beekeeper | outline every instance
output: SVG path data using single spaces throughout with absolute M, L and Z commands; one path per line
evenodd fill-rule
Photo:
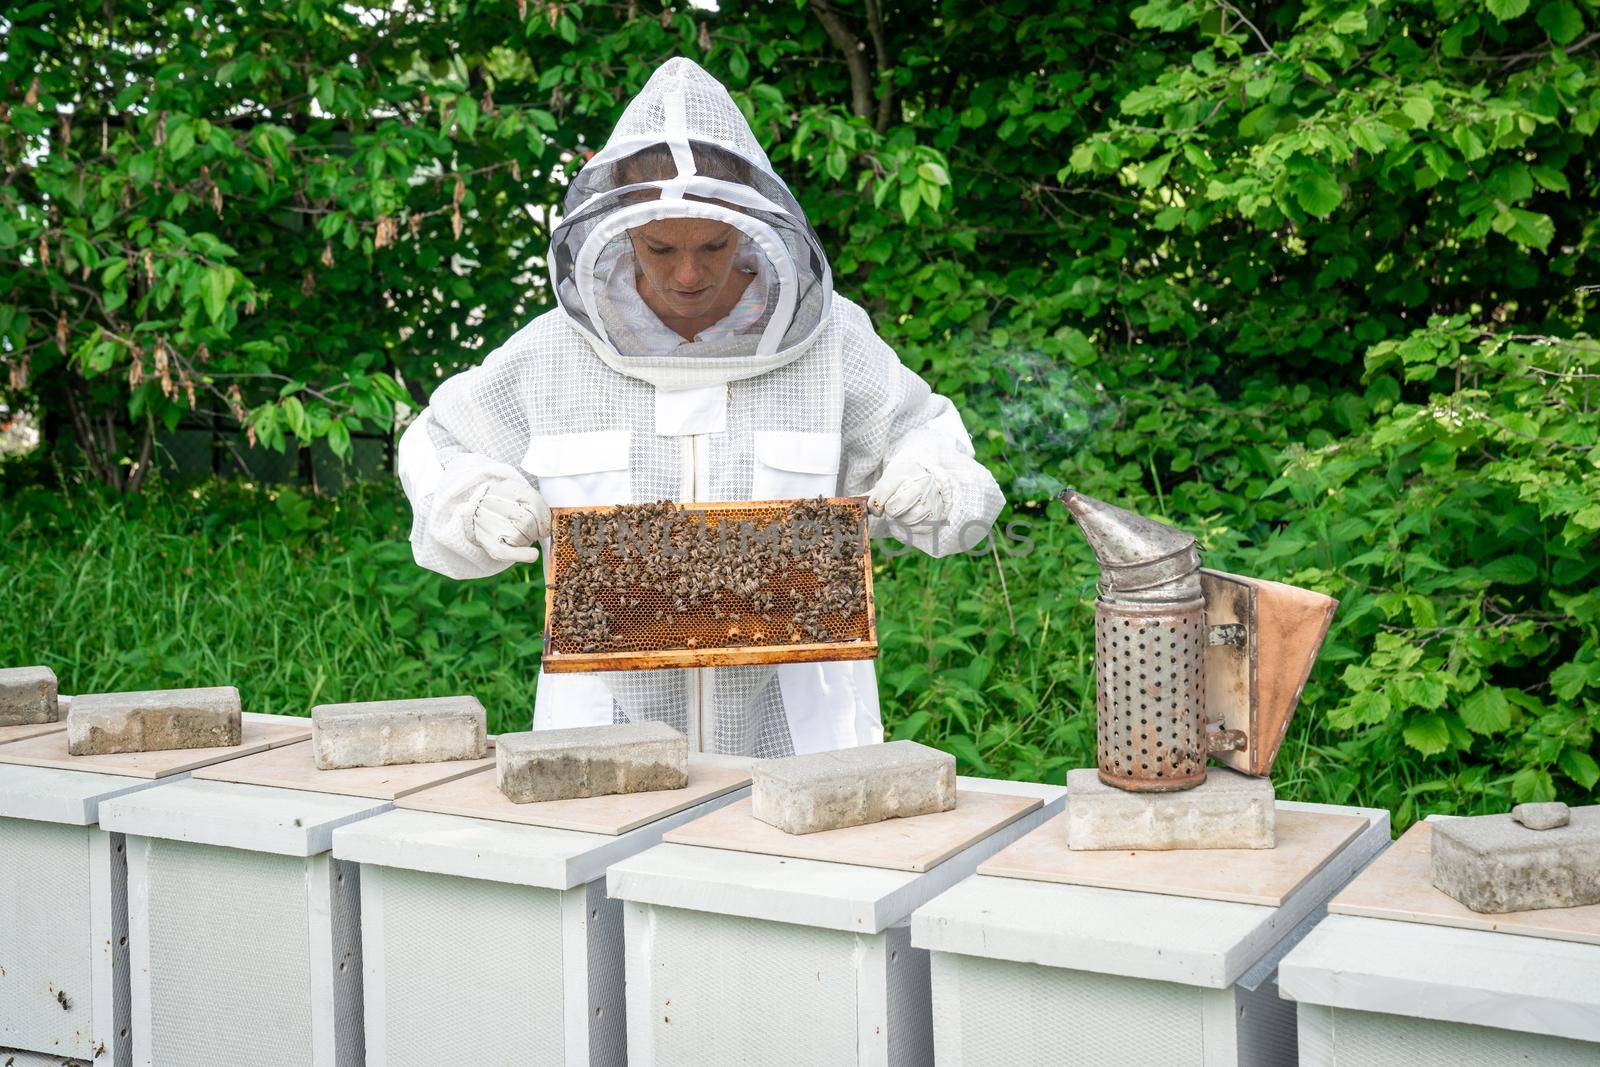
M 400 476 L 415 513 L 412 542 L 417 563 L 455 578 L 477 578 L 535 559 L 550 530 L 549 507 L 657 501 L 721 501 L 867 494 L 875 537 L 886 533 L 935 556 L 961 551 L 981 541 L 1004 502 L 994 478 L 978 461 L 957 409 L 898 361 L 858 306 L 833 292 L 830 268 L 814 232 L 723 86 L 693 62 L 678 57 L 663 64 L 627 108 L 608 142 L 573 178 L 547 259 L 558 307 L 536 318 L 476 366 L 445 381 L 399 443 Z M 534 720 L 536 730 L 658 719 L 685 733 L 693 750 L 769 757 L 854 746 L 883 740 L 876 681 L 870 660 L 672 670 L 539 674 Z

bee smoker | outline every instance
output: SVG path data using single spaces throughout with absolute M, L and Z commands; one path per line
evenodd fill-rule
M 1135 792 L 1170 792 L 1194 788 L 1205 780 L 1208 757 L 1249 775 L 1268 776 L 1338 601 L 1310 590 L 1203 568 L 1193 535 L 1067 489 L 1060 497 L 1076 520 L 1101 568 L 1095 611 L 1095 641 L 1098 773 L 1104 783 Z

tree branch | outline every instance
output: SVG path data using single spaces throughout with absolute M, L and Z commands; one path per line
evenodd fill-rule
M 870 36 L 873 40 L 877 77 L 883 81 L 878 98 L 875 128 L 879 134 L 886 133 L 893 117 L 894 91 L 893 82 L 889 75 L 890 64 L 884 40 L 881 0 L 866 0 Z
M 873 79 L 864 44 L 849 28 L 836 10 L 825 0 L 808 0 L 808 6 L 817 17 L 828 36 L 843 54 L 850 76 L 853 114 L 868 122 L 875 122 L 875 109 L 872 88 Z
M 1276 60 L 1281 58 L 1259 29 L 1239 8 L 1225 0 L 1218 0 L 1218 6 L 1231 13 L 1250 29 L 1263 48 Z
M 139 492 L 147 476 L 150 467 L 154 433 L 153 420 L 147 411 L 139 457 L 129 474 L 124 490 L 130 494 Z

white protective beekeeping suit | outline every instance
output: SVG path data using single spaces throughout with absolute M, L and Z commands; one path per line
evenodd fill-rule
M 725 89 L 688 59 L 664 63 L 628 107 L 604 149 L 587 161 L 568 190 L 564 218 L 554 232 L 548 263 L 559 306 L 521 329 L 477 366 L 444 382 L 400 442 L 400 474 L 415 511 L 412 541 L 419 564 L 458 578 L 485 577 L 507 567 L 462 533 L 484 480 L 511 475 L 525 479 L 551 507 L 659 501 L 717 501 L 867 494 L 891 464 L 918 469 L 941 506 L 942 524 L 892 528 L 896 536 L 935 555 L 962 550 L 980 541 L 1004 502 L 992 476 L 977 461 L 957 410 L 905 367 L 875 332 L 863 310 L 832 292 L 831 273 L 815 234 Z M 538 676 L 535 729 L 660 719 L 687 734 L 692 750 L 768 756 L 850 747 L 883 739 L 872 663 L 843 662 Z M 655 219 L 686 216 L 716 219 L 739 228 L 739 264 L 756 274 L 745 293 L 761 294 L 694 339 L 663 349 L 660 324 L 645 330 L 630 300 L 635 267 L 628 229 Z M 658 161 L 647 181 L 628 157 Z

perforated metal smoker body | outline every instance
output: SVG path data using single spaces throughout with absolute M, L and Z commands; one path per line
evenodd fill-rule
M 1180 604 L 1121 604 L 1098 599 L 1095 605 L 1095 624 L 1098 770 L 1102 780 L 1125 789 L 1140 791 L 1175 791 L 1199 785 L 1205 778 L 1206 757 L 1204 656 L 1206 644 L 1205 601 L 1199 598 Z
M 138 1067 L 192 1067 L 303 1064 L 313 1067 L 360 1067 L 363 1063 L 359 868 L 328 855 L 332 828 L 389 810 L 387 801 L 189 778 L 102 805 L 102 823 L 126 834 L 129 860 L 128 900 L 132 965 L 133 1063 Z
M 748 794 L 745 787 L 616 837 L 401 809 L 342 829 L 334 834 L 334 854 L 361 866 L 366 1062 L 371 1067 L 431 1067 L 447 1063 L 559 1063 L 571 1065 L 624 1065 L 627 1059 L 622 906 L 606 896 L 604 876 L 608 864 L 656 844 L 665 831 Z
M 108 798 L 157 784 L 146 779 L 0 764 L 0 904 L 7 914 L 0 926 L 0 1050 L 16 1049 L 38 1054 L 38 1061 L 4 1050 L 0 1064 L 15 1055 L 19 1062 L 58 1062 L 63 1057 L 127 1067 L 131 1058 L 125 841 L 97 825 L 99 804 Z
M 911 910 L 968 876 L 981 861 L 1062 810 L 1063 792 L 1059 787 L 961 778 L 960 787 L 1041 797 L 1044 805 L 923 874 L 667 843 L 611 867 L 610 895 L 625 901 L 629 1062 L 661 1066 L 734 1063 L 926 1065 L 933 1062 L 933 1028 L 927 953 L 910 945 L 908 921 Z
M 936 1063 L 959 1067 L 1094 1063 L 1272 1067 L 1295 1063 L 1295 1005 L 1280 998 L 1274 981 L 1278 960 L 1316 924 L 1328 899 L 1388 844 L 1388 813 L 1371 809 L 1292 804 L 1294 809 L 1363 816 L 1368 824 L 1278 907 L 977 875 L 918 909 L 912 920 L 912 944 L 931 953 Z

